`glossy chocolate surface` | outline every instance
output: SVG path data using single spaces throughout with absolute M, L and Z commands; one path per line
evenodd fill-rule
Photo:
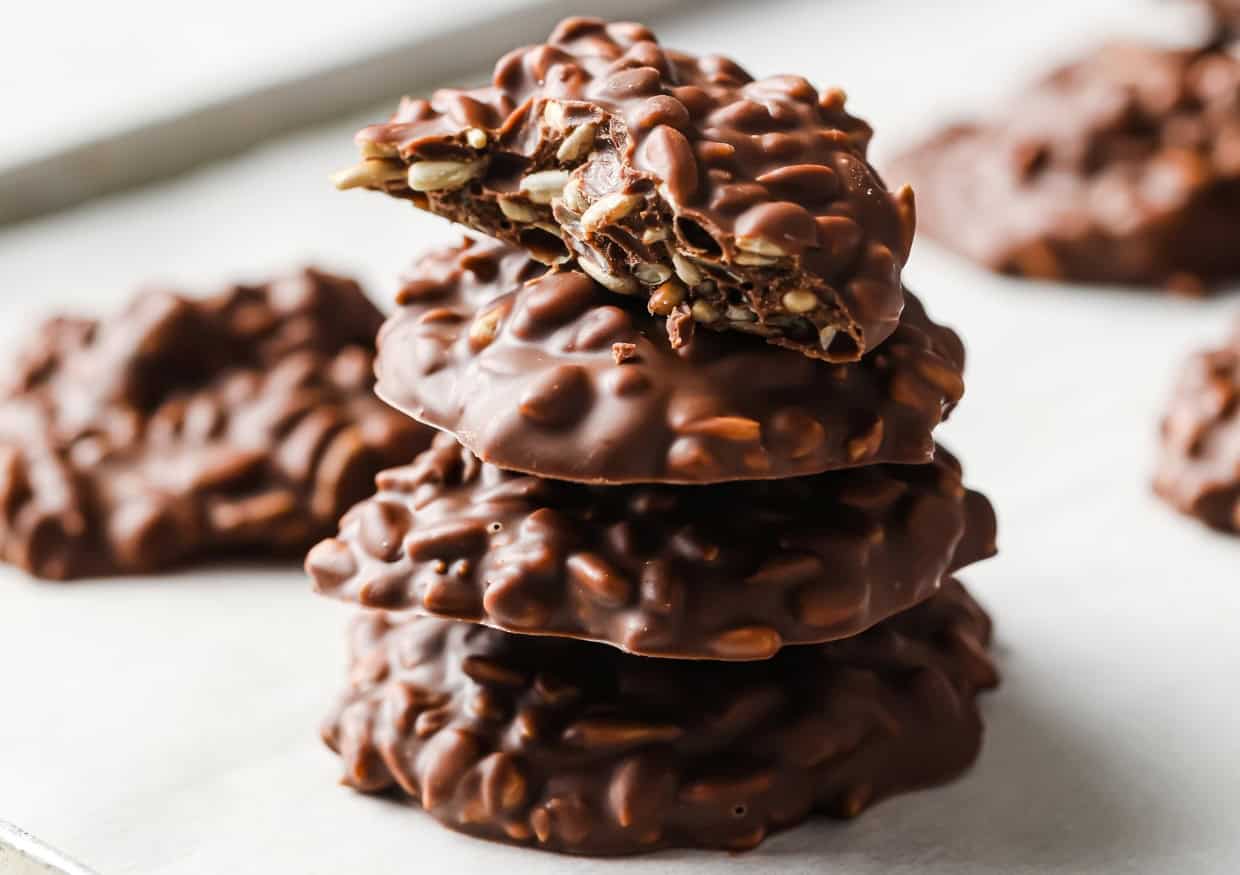
M 61 316 L 45 323 L 21 352 L 9 386 L 0 391 L 0 557 L 38 576 L 59 579 L 114 573 L 144 573 L 192 559 L 238 553 L 294 555 L 331 531 L 343 510 L 369 494 L 376 471 L 404 461 L 430 443 L 431 431 L 389 409 L 372 394 L 373 337 L 383 317 L 353 281 L 310 270 L 262 285 L 238 286 L 201 301 L 161 290 L 138 294 L 122 312 L 103 320 Z
M 800 478 L 700 486 L 591 486 L 507 473 L 481 462 L 445 435 L 411 465 L 381 473 L 378 493 L 344 515 L 338 535 L 319 544 L 309 554 L 306 566 L 319 592 L 373 608 L 407 610 L 483 623 L 514 632 L 579 637 L 608 642 L 637 654 L 666 657 L 747 660 L 769 658 L 784 645 L 814 643 L 850 636 L 933 595 L 944 575 L 995 553 L 995 516 L 985 497 L 962 486 L 960 464 L 941 447 L 933 464 L 881 465 Z
M 652 32 L 640 24 L 577 18 L 562 21 L 545 44 L 516 49 L 497 62 L 491 85 L 471 90 L 441 89 L 428 100 L 405 99 L 387 123 L 366 128 L 357 137 L 363 161 L 337 177 L 338 186 L 379 189 L 525 249 L 551 264 L 570 257 L 613 292 L 650 300 L 712 329 L 748 332 L 815 357 L 849 362 L 874 349 L 896 329 L 903 301 L 900 273 L 913 237 L 914 211 L 911 192 L 890 193 L 865 158 L 872 130 L 844 110 L 845 95 L 836 88 L 820 92 L 802 77 L 787 75 L 755 80 L 733 60 L 714 55 L 700 57 L 661 47 Z
M 420 618 L 396 624 L 373 612 L 354 621 L 350 689 L 323 728 L 324 740 L 343 757 L 343 782 L 365 792 L 390 791 L 420 805 L 445 825 L 480 837 L 566 853 L 605 855 L 640 853 L 671 845 L 743 850 L 815 813 L 852 818 L 880 798 L 955 777 L 975 759 L 983 732 L 975 695 L 998 682 L 987 648 L 991 622 L 959 584 L 951 580 L 933 599 L 854 638 L 829 644 L 785 649 L 771 660 L 743 663 L 650 660 L 586 642 L 516 635 L 455 622 Z
M 429 425 L 451 432 L 482 459 L 500 467 L 554 478 L 601 483 L 656 482 L 693 484 L 793 476 L 884 462 L 925 463 L 933 456 L 932 431 L 962 396 L 964 351 L 957 335 L 931 321 L 911 294 L 897 332 L 859 363 L 831 364 L 737 334 L 685 329 L 686 339 L 675 349 L 660 321 L 640 302 L 614 295 L 577 270 L 557 270 L 538 277 L 542 268 L 503 244 L 490 242 L 430 253 L 416 267 L 379 339 L 378 392 L 385 400 Z

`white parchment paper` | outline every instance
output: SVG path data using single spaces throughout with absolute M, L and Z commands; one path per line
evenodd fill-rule
M 1220 337 L 1240 304 L 1234 295 L 1207 302 L 998 280 L 921 244 L 908 274 L 933 316 L 960 329 L 970 349 L 967 396 L 942 435 L 999 509 L 1001 556 L 963 575 L 996 618 L 1004 685 L 983 701 L 988 735 L 978 766 L 951 786 L 890 800 L 850 824 L 821 821 L 775 837 L 747 856 L 673 852 L 619 862 L 563 858 L 478 842 L 443 830 L 421 813 L 337 787 L 337 762 L 317 740 L 316 726 L 342 680 L 344 607 L 314 597 L 296 569 L 226 565 L 152 578 L 37 586 L 7 568 L 0 575 L 0 814 L 107 875 L 281 873 L 532 872 L 768 873 L 1235 872 L 1240 868 L 1240 541 L 1212 534 L 1164 509 L 1147 489 L 1157 417 L 1179 360 L 1192 348 Z M 364 274 L 381 300 L 414 249 L 452 238 L 451 229 L 377 196 L 332 193 L 323 177 L 351 159 L 350 124 L 341 123 L 171 184 L 0 233 L 0 344 L 7 351 L 34 315 L 65 306 L 110 310 L 139 279 L 168 277 L 199 288 L 308 260 Z M 792 70 L 848 88 L 855 109 L 876 124 L 880 153 L 928 123 L 1099 37 L 1106 26 L 1172 33 L 1162 12 L 1132 0 L 1016 2 L 1012 0 L 800 2 L 721 5 L 662 28 L 668 44 L 732 53 L 759 74 Z

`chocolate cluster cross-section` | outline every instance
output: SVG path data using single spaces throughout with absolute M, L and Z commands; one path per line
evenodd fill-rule
M 338 186 L 379 189 L 525 249 L 549 264 L 573 258 L 578 267 L 613 292 L 666 303 L 676 315 L 715 329 L 747 332 L 818 358 L 850 362 L 873 350 L 896 330 L 902 307 L 901 269 L 913 237 L 914 213 L 911 191 L 891 194 L 865 159 L 871 128 L 844 110 L 845 95 L 837 89 L 820 92 L 802 77 L 782 75 L 757 81 L 731 60 L 664 49 L 643 25 L 578 18 L 562 21 L 545 44 L 515 50 L 497 63 L 491 85 L 471 90 L 441 89 L 428 100 L 405 99 L 388 122 L 359 132 L 362 162 L 336 176 Z
M 619 855 L 679 845 L 738 850 L 755 847 L 770 832 L 794 825 L 816 810 L 835 817 L 851 817 L 885 796 L 952 778 L 973 761 L 982 739 L 975 694 L 995 685 L 998 676 L 987 652 L 990 621 L 958 583 L 948 581 L 937 596 L 855 638 L 823 645 L 787 648 L 769 661 L 738 663 L 641 659 L 588 642 L 504 634 L 495 630 L 427 618 L 393 621 L 381 615 L 360 616 L 353 626 L 351 688 L 324 727 L 324 739 L 344 760 L 344 782 L 365 792 L 400 791 L 452 828 L 486 838 L 578 854 Z
M 412 465 L 380 474 L 379 493 L 344 516 L 339 537 L 319 543 L 306 563 L 319 591 L 373 608 L 419 612 L 483 623 L 516 632 L 573 636 L 609 642 L 643 655 L 732 660 L 768 659 L 784 644 L 813 643 L 850 636 L 934 594 L 943 575 L 994 553 L 995 516 L 985 498 L 964 488 L 958 463 L 942 449 L 932 464 L 872 466 L 802 478 L 742 482 L 690 489 L 657 485 L 591 486 L 507 473 L 483 463 L 445 434 Z
M 378 475 L 376 494 L 354 506 L 306 559 L 317 592 L 356 605 L 351 688 L 325 727 L 325 740 L 343 758 L 346 785 L 413 800 L 449 827 L 490 839 L 561 852 L 612 856 L 678 846 L 744 850 L 815 812 L 852 817 L 880 797 L 955 777 L 974 759 L 981 739 L 975 695 L 998 681 L 987 652 L 990 623 L 953 575 L 996 552 L 996 517 L 986 497 L 964 486 L 961 466 L 933 435 L 963 396 L 964 347 L 954 332 L 933 322 L 899 277 L 914 231 L 911 196 L 889 194 L 864 158 L 870 129 L 844 111 L 842 93 L 818 93 L 799 76 L 754 81 L 730 60 L 663 50 L 643 25 L 570 18 L 541 46 L 516 50 L 498 62 L 492 87 L 405 101 L 390 123 L 362 131 L 363 161 L 338 181 L 385 191 L 494 237 L 428 252 L 415 262 L 377 339 L 376 393 L 406 415 L 442 432 L 422 454 Z
M 1240 533 L 1240 326 L 1238 322 L 1229 341 L 1221 347 L 1196 354 L 1189 361 L 1175 390 L 1162 425 L 1162 447 L 1155 480 L 1156 492 L 1181 511 L 1199 518 L 1209 526 L 1226 532 Z
M 687 329 L 678 349 L 644 307 L 612 294 L 580 270 L 558 269 L 546 273 L 521 252 L 503 244 L 486 243 L 433 252 L 418 262 L 379 338 L 378 393 L 422 422 L 450 431 L 485 462 L 542 476 L 601 483 L 655 482 L 698 483 L 791 476 L 880 462 L 925 463 L 934 455 L 932 431 L 962 396 L 963 347 L 954 332 L 933 323 L 910 294 L 899 328 L 878 350 L 855 363 L 833 364 L 769 346 L 753 338 Z
M 0 396 L 0 557 L 46 579 L 154 570 L 191 558 L 244 550 L 262 554 L 298 552 L 332 530 L 340 513 L 367 494 L 376 471 L 405 460 L 430 443 L 430 431 L 385 407 L 372 394 L 373 339 L 382 317 L 354 282 L 315 271 L 307 271 L 260 286 L 239 286 L 200 301 L 157 290 L 137 296 L 123 312 L 104 320 L 60 317 L 46 323 L 19 357 L 13 382 Z
M 1213 283 L 1240 276 L 1240 246 L 1236 245 L 1240 216 L 1240 59 L 1212 44 L 1198 49 L 1175 49 L 1131 44 L 1110 45 L 1055 71 L 1012 100 L 993 119 L 950 127 L 896 161 L 891 174 L 911 181 L 918 191 L 922 226 L 933 238 L 996 271 L 1052 279 L 1168 286 L 1174 290 L 1196 294 Z

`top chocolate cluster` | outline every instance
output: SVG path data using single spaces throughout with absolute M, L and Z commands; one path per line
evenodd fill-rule
M 727 57 L 694 55 L 662 48 L 651 31 L 640 24 L 573 18 L 560 23 L 545 44 L 515 50 L 499 60 L 489 87 L 439 90 L 429 99 L 405 99 L 387 123 L 364 128 L 357 137 L 363 160 L 336 177 L 337 186 L 377 189 L 515 245 L 549 265 L 575 258 L 582 271 L 613 292 L 673 301 L 675 319 L 690 318 L 713 329 L 744 331 L 820 359 L 854 362 L 894 333 L 904 304 L 900 276 L 914 232 L 912 191 L 889 192 L 865 157 L 872 129 L 844 110 L 845 95 L 836 88 L 820 92 L 802 77 L 778 76 L 757 81 Z

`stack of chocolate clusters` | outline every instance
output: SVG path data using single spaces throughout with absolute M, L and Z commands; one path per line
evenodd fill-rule
M 743 849 L 817 811 L 847 818 L 885 795 L 954 777 L 976 757 L 982 731 L 974 696 L 995 684 L 987 617 L 951 575 L 994 552 L 995 519 L 986 498 L 964 487 L 959 462 L 932 441 L 932 431 L 962 396 L 963 349 L 955 333 L 934 323 L 899 280 L 914 226 L 911 193 L 890 194 L 865 159 L 870 129 L 844 110 L 844 96 L 789 75 L 756 81 L 729 59 L 664 50 L 642 25 L 568 19 L 541 45 L 517 50 L 498 61 L 492 86 L 403 102 L 389 122 L 360 132 L 362 162 L 338 176 L 340 186 L 380 189 L 491 237 L 427 255 L 415 265 L 379 338 L 378 391 L 392 405 L 442 432 L 412 464 L 380 474 L 376 496 L 354 507 L 306 560 L 318 591 L 370 608 L 353 624 L 351 685 L 324 734 L 345 761 L 345 782 L 362 791 L 401 791 L 451 828 L 502 841 L 572 853 L 624 854 L 674 845 Z

